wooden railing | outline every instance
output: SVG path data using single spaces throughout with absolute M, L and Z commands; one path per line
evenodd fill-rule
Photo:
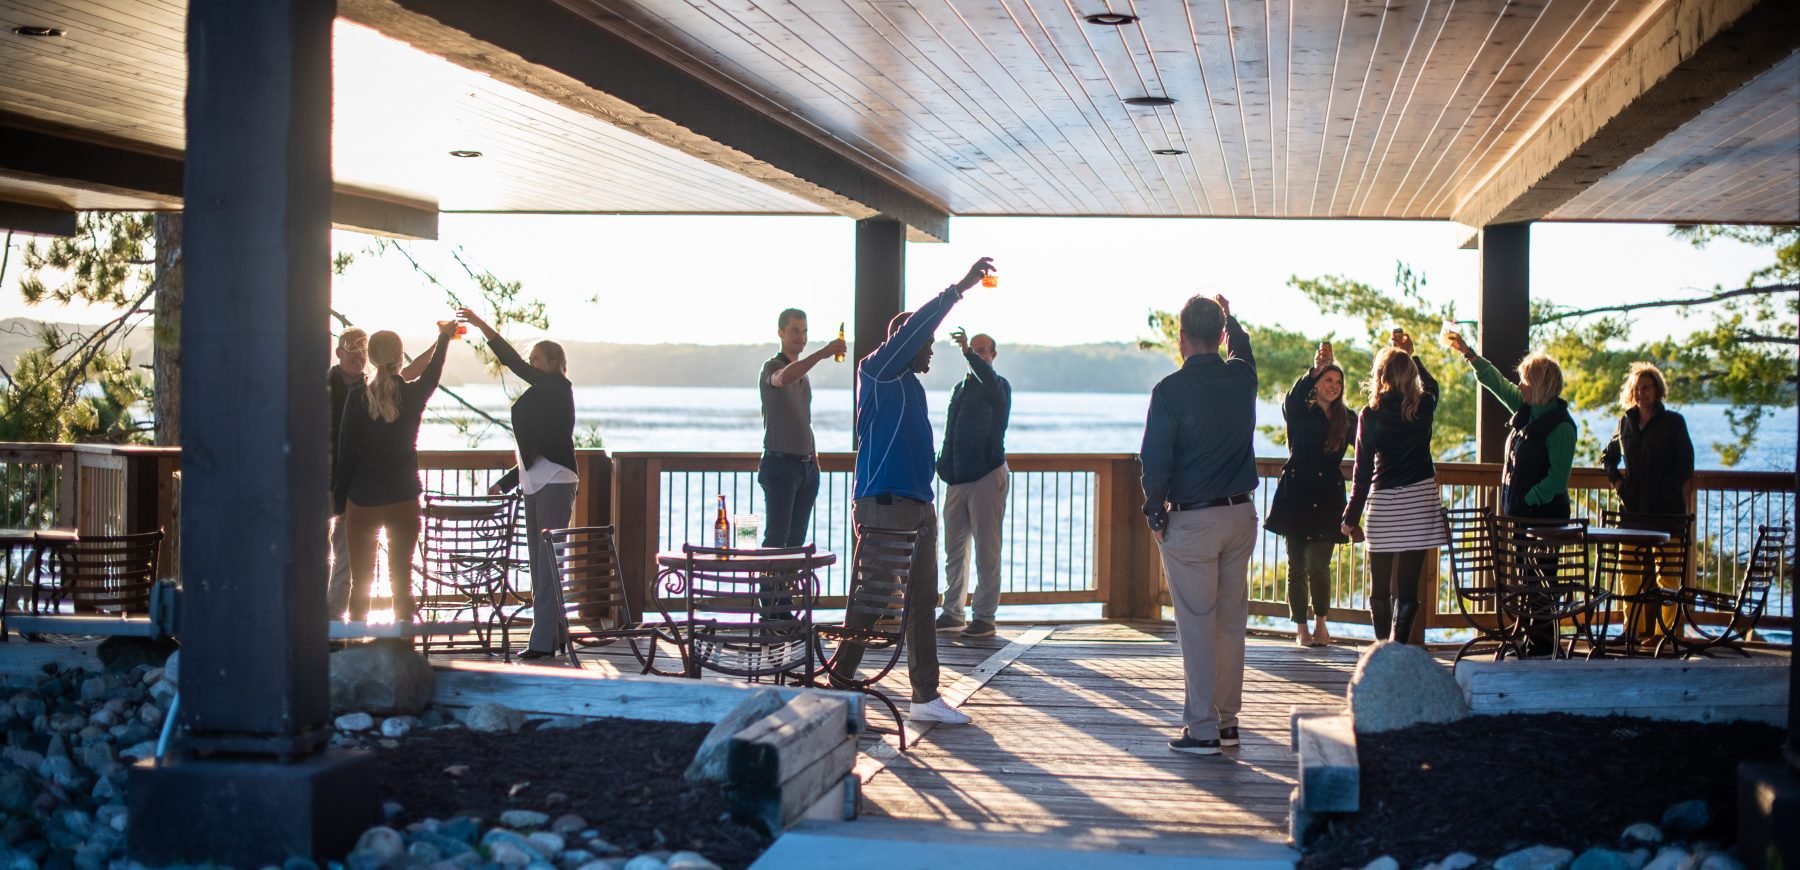
M 1157 549 L 1142 520 L 1138 462 L 1128 454 L 1012 454 L 1006 525 L 1002 532 L 1002 601 L 1004 605 L 1094 603 L 1110 618 L 1161 619 L 1168 604 Z M 163 527 L 172 533 L 162 559 L 164 576 L 173 576 L 179 561 L 179 450 L 88 445 L 0 444 L 0 527 L 62 527 L 103 534 Z M 761 513 L 761 491 L 756 482 L 756 453 L 607 453 L 583 450 L 577 456 L 580 489 L 572 522 L 577 525 L 615 524 L 627 575 L 645 602 L 655 574 L 655 554 L 689 541 L 708 541 L 718 493 L 726 495 L 732 513 Z M 1794 524 L 1794 478 L 1782 473 L 1704 471 L 1696 474 L 1690 498 L 1696 513 L 1696 553 L 1690 582 L 1727 591 L 1735 589 L 1760 524 Z M 462 494 L 484 492 L 515 460 L 511 451 L 455 450 L 420 452 L 422 485 L 429 491 Z M 849 554 L 853 453 L 821 454 L 821 486 L 809 536 L 824 549 Z M 1285 544 L 1265 531 L 1251 560 L 1251 612 L 1277 618 L 1286 616 Z M 1332 619 L 1347 622 L 1368 622 L 1367 582 L 1362 548 L 1340 546 L 1333 561 Z M 1497 502 L 1498 465 L 1445 463 L 1437 468 L 1445 504 L 1462 507 Z M 1449 591 L 1447 554 L 1428 564 L 1421 592 L 1425 628 L 1457 628 L 1464 622 Z M 1576 468 L 1570 482 L 1576 515 L 1595 517 L 1618 504 L 1600 469 Z M 1792 629 L 1794 602 L 1792 565 L 1785 564 L 1764 627 Z M 1266 517 L 1281 459 L 1259 459 L 1258 513 Z M 838 603 L 846 576 L 840 566 L 824 576 L 824 607 Z

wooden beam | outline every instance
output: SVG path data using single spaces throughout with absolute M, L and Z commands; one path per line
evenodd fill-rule
M 1540 219 L 1800 48 L 1800 5 L 1790 0 L 1667 0 L 1650 13 L 1605 63 L 1492 171 L 1458 199 L 1452 218 L 1468 226 L 1478 227 Z
M 915 241 L 949 241 L 948 211 L 815 128 L 803 125 L 785 108 L 772 104 L 721 77 L 701 78 L 665 55 L 610 30 L 599 16 L 587 17 L 553 0 L 517 0 L 504 4 L 469 3 L 458 0 L 344 0 L 338 4 L 340 16 L 502 82 L 860 221 L 882 214 L 905 223 Z
M 1529 352 L 1529 223 L 1484 227 L 1478 236 L 1481 266 L 1478 301 L 1479 318 L 1476 350 L 1503 372 L 1512 372 Z M 1482 390 L 1477 410 L 1477 437 L 1478 457 L 1481 462 L 1503 462 L 1510 414 L 1494 396 Z
M 173 208 L 181 208 L 185 170 L 183 157 L 177 153 L 157 153 L 114 142 L 102 141 L 38 127 L 13 116 L 0 115 L 0 173 L 74 188 L 161 200 Z M 332 193 L 331 218 L 333 227 L 397 238 L 435 240 L 438 232 L 438 211 L 433 203 L 407 201 L 340 186 Z
M 69 210 L 18 203 L 0 202 L 0 229 L 33 235 L 58 236 L 74 236 L 77 228 L 76 212 Z
M 900 221 L 877 217 L 858 221 L 855 226 L 854 271 L 854 318 L 850 359 L 853 373 L 863 359 L 887 340 L 889 322 L 904 309 L 905 247 L 906 228 Z M 855 420 L 855 390 L 852 390 L 852 413 Z

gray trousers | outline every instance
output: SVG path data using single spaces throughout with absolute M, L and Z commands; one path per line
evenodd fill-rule
M 857 526 L 918 531 L 915 553 L 907 585 L 908 616 L 906 625 L 905 650 L 913 703 L 926 703 L 939 697 L 940 668 L 937 651 L 933 604 L 937 591 L 937 515 L 931 503 L 895 497 L 891 505 L 881 505 L 874 498 L 855 499 L 852 515 Z M 864 650 L 860 644 L 845 644 L 839 655 L 834 672 L 849 675 L 860 665 Z M 873 617 L 863 614 L 846 620 L 849 627 L 866 627 Z
M 343 617 L 349 601 L 351 574 L 351 561 L 349 555 L 348 525 L 345 514 L 336 514 L 330 517 L 329 537 L 331 554 L 327 591 L 327 607 L 329 619 L 337 620 Z
M 1173 606 L 1184 667 L 1186 689 L 1182 716 L 1189 736 L 1199 740 L 1218 739 L 1220 728 L 1237 726 L 1242 702 L 1246 630 L 1248 615 L 1247 581 L 1249 561 L 1257 541 L 1257 515 L 1253 504 L 1245 504 L 1170 513 L 1165 539 L 1160 543 L 1161 557 Z
M 544 530 L 568 528 L 578 483 L 546 484 L 534 493 L 525 494 L 523 498 L 529 541 L 529 557 L 533 599 L 532 625 L 528 648 L 540 652 L 555 652 L 567 642 L 567 636 L 559 572 L 555 564 L 553 548 L 544 537 Z
M 967 597 L 968 552 L 973 539 L 977 578 L 973 610 L 975 619 L 993 623 L 1000 594 L 1001 534 L 1009 481 L 1009 468 L 1003 464 L 978 480 L 947 486 L 943 506 L 943 517 L 946 584 L 943 599 L 943 612 L 963 615 Z

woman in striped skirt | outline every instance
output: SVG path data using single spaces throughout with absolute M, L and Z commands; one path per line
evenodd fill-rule
M 1358 421 L 1352 495 L 1344 513 L 1342 531 L 1353 540 L 1366 540 L 1371 576 L 1370 605 L 1376 639 L 1387 640 L 1391 624 L 1393 641 L 1408 642 L 1417 612 L 1420 580 L 1429 551 L 1448 542 L 1431 449 L 1433 418 L 1438 399 L 1438 384 L 1413 354 L 1413 341 L 1402 329 L 1394 329 L 1391 344 L 1376 356 L 1369 384 L 1369 400 Z

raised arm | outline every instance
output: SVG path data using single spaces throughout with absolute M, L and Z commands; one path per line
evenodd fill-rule
M 531 366 L 499 333 L 475 312 L 470 309 L 465 308 L 457 310 L 458 317 L 477 327 L 482 333 L 489 349 L 502 364 L 517 377 L 532 385 L 555 378 L 557 376 Z
M 1622 442 L 1624 431 L 1626 425 L 1625 418 L 1621 417 L 1601 456 L 1601 464 L 1610 482 L 1617 484 L 1621 478 L 1619 467 L 1623 454 Z M 1688 451 L 1691 458 L 1691 443 Z
M 930 342 L 935 331 L 952 306 L 992 268 L 991 259 L 984 257 L 977 261 L 966 275 L 916 310 L 895 334 L 891 336 L 862 361 L 860 370 L 878 381 L 890 381 L 908 371 L 912 360 L 924 346 Z
M 1355 459 L 1353 469 L 1353 485 L 1351 497 L 1347 505 L 1342 522 L 1345 527 L 1360 527 L 1362 514 L 1372 485 L 1373 476 L 1374 454 L 1370 426 L 1379 424 L 1372 422 L 1373 414 L 1366 410 L 1359 415 L 1355 444 Z
M 446 321 L 442 328 L 433 349 L 432 357 L 418 379 L 405 385 L 405 390 L 422 409 L 431 394 L 437 389 L 445 362 L 447 345 L 454 335 L 456 325 L 455 321 Z
M 406 366 L 400 372 L 402 379 L 408 381 L 415 380 L 420 377 L 425 369 L 436 356 L 438 347 L 434 344 L 426 349 L 423 353 L 417 356 Z
M 843 340 L 833 339 L 812 354 L 793 361 L 771 374 L 770 381 L 774 387 L 785 387 L 797 382 L 819 363 L 829 357 L 833 357 L 848 350 Z

